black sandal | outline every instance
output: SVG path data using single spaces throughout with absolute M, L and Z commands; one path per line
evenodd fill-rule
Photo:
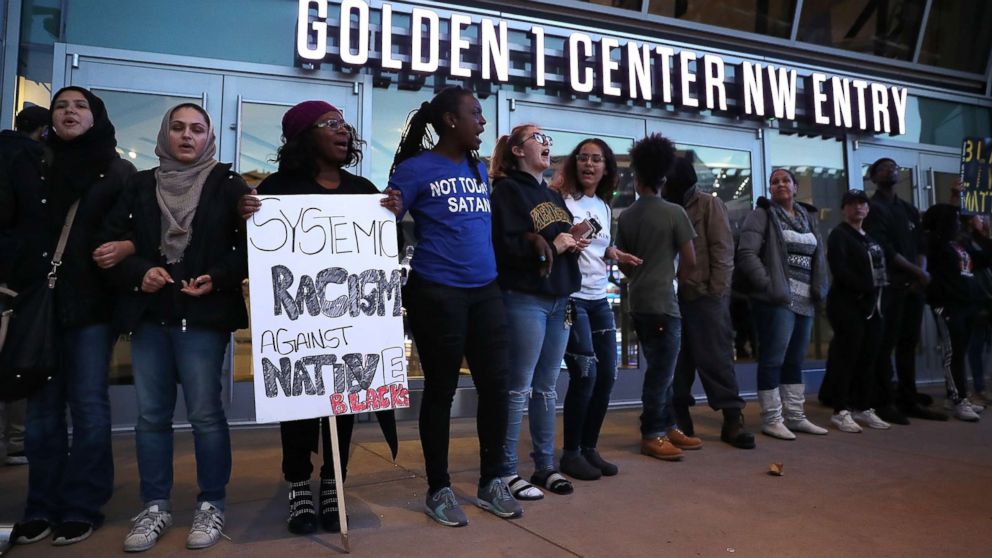
M 514 498 L 515 499 L 521 501 L 533 501 L 543 499 L 544 496 L 537 487 L 518 476 L 514 476 L 507 484 Z M 525 496 L 524 493 L 529 489 L 533 489 L 538 491 L 540 495 L 534 496 Z
M 572 483 L 555 470 L 546 470 L 534 473 L 530 479 L 533 484 L 540 486 L 556 494 L 563 495 L 571 494 L 573 491 L 573 487 Z

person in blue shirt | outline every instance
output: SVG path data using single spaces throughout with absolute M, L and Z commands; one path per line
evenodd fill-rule
M 389 187 L 401 191 L 403 206 L 414 218 L 417 243 L 403 297 L 412 333 L 425 375 L 419 425 L 429 487 L 424 512 L 444 526 L 465 526 L 469 522 L 451 490 L 448 469 L 450 413 L 463 358 L 467 359 L 477 391 L 481 473 L 476 504 L 502 518 L 520 517 L 522 510 L 498 475 L 507 425 L 508 333 L 493 248 L 489 185 L 486 166 L 476 156 L 486 122 L 479 102 L 469 90 L 453 86 L 440 91 L 430 102 L 424 102 L 411 116 L 398 147 L 390 174 Z M 427 128 L 432 126 L 437 138 L 435 143 Z

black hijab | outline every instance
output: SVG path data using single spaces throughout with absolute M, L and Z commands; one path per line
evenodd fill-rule
M 53 194 L 63 207 L 58 208 L 66 210 L 71 203 L 82 196 L 90 185 L 97 180 L 100 174 L 105 173 L 111 162 L 119 157 L 115 149 L 117 145 L 114 128 L 108 117 L 104 102 L 88 90 L 77 86 L 69 86 L 61 89 L 53 96 L 50 110 L 54 119 L 56 101 L 65 91 L 77 91 L 86 98 L 93 116 L 93 126 L 82 134 L 71 140 L 63 140 L 54 131 L 54 120 L 51 133 L 47 135 L 47 143 L 52 152 L 50 179 Z

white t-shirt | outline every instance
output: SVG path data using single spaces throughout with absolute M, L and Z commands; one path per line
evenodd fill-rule
M 606 250 L 610 245 L 611 213 L 606 203 L 598 197 L 583 196 L 578 201 L 569 195 L 564 196 L 567 207 L 573 216 L 573 222 L 577 224 L 586 219 L 595 219 L 602 227 L 601 231 L 593 238 L 591 243 L 579 256 L 579 266 L 582 278 L 580 291 L 572 294 L 573 297 L 588 300 L 597 300 L 605 298 L 608 284 L 608 267 L 604 259 Z

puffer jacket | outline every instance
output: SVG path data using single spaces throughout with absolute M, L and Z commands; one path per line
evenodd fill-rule
M 780 222 L 771 209 L 771 201 L 764 197 L 757 199 L 756 207 L 748 216 L 743 224 L 736 259 L 736 265 L 747 283 L 747 294 L 753 299 L 776 305 L 788 305 L 790 301 L 790 292 L 787 272 L 788 266 L 788 256 Z M 797 201 L 795 206 L 808 212 L 817 244 L 813 257 L 810 296 L 814 303 L 824 300 L 828 289 L 827 268 L 825 258 L 825 247 L 816 225 L 817 207 Z
M 684 207 L 698 236 L 694 242 L 696 265 L 692 267 L 687 276 L 679 280 L 679 297 L 690 302 L 703 296 L 721 297 L 730 294 L 734 263 L 734 240 L 726 208 L 723 202 L 718 198 L 700 191 L 695 185 L 686 192 Z

